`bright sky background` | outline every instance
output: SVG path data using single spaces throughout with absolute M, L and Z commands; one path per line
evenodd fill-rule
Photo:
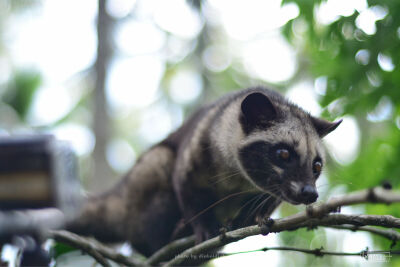
M 111 65 L 106 91 L 112 116 L 122 117 L 134 111 L 140 111 L 139 132 L 146 142 L 153 143 L 159 141 L 183 121 L 182 109 L 172 111 L 162 104 L 158 104 L 160 81 L 165 71 L 165 63 L 178 61 L 193 49 L 192 41 L 200 31 L 204 23 L 200 17 L 181 0 L 164 1 L 160 0 L 109 0 L 107 8 L 109 13 L 117 18 L 125 17 L 133 7 L 136 17 L 123 24 L 117 29 L 115 39 L 119 52 Z M 60 1 L 44 0 L 41 8 L 30 10 L 11 18 L 5 35 L 14 66 L 38 68 L 44 76 L 44 84 L 36 96 L 29 119 L 34 126 L 53 122 L 65 115 L 77 102 L 83 92 L 79 89 L 69 90 L 66 85 L 73 75 L 91 66 L 95 58 L 97 43 L 95 29 L 97 0 L 68 0 Z M 211 71 L 222 71 L 233 62 L 242 62 L 244 68 L 251 76 L 273 83 L 288 80 L 296 71 L 296 51 L 286 43 L 279 30 L 288 20 L 297 16 L 299 11 L 295 4 L 281 6 L 281 0 L 209 0 L 205 7 L 211 24 L 221 24 L 228 38 L 223 46 L 209 46 L 201 59 Z M 337 19 L 339 15 L 350 16 L 356 9 L 360 14 L 356 25 L 370 35 L 376 31 L 375 21 L 385 16 L 386 10 L 368 8 L 366 0 L 329 0 L 320 6 L 316 15 L 320 23 L 329 23 Z M 341 126 L 326 139 L 327 146 L 339 163 L 346 164 L 354 159 L 358 151 L 359 128 L 353 118 L 345 117 Z M 190 104 L 201 92 L 201 77 L 192 69 L 183 69 L 174 76 L 171 82 L 169 94 L 174 101 L 181 104 Z M 324 80 L 322 76 L 318 81 L 303 81 L 289 89 L 287 97 L 316 116 L 322 111 L 316 99 L 324 89 Z M 89 155 L 95 144 L 94 135 L 87 124 L 69 123 L 52 130 L 59 138 L 69 140 L 79 155 Z M 117 171 L 124 172 L 130 167 L 137 154 L 126 140 L 116 139 L 109 144 L 107 155 L 110 165 Z M 268 252 L 220 259 L 215 261 L 217 266 L 224 264 L 231 266 L 252 263 L 261 260 L 263 267 L 268 260 L 268 266 L 279 266 L 280 253 Z M 345 236 L 347 251 L 358 251 L 372 244 L 365 234 Z M 277 244 L 276 238 L 271 236 L 262 240 L 254 238 L 227 246 L 226 251 L 231 250 L 238 246 L 242 249 L 247 244 L 252 247 Z M 0 58 L 0 83 L 7 80 L 11 72 L 11 64 L 7 64 L 7 59 Z M 380 55 L 379 63 L 384 70 L 394 68 L 390 58 Z M 377 119 L 388 110 L 384 108 L 369 119 Z M 367 55 L 361 51 L 357 58 L 364 61 Z M 336 232 L 330 234 L 329 238 L 334 236 Z M 166 32 L 172 35 L 169 39 Z

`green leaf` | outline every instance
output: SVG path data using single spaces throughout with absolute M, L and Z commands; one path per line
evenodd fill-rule
M 25 119 L 31 105 L 35 93 L 41 84 L 42 81 L 41 76 L 38 72 L 30 70 L 31 71 L 21 71 L 16 73 L 4 97 L 4 101 L 15 109 L 22 119 Z
M 68 253 L 72 252 L 77 250 L 77 249 L 66 244 L 58 242 L 57 241 L 53 247 L 53 257 L 56 258 L 57 258 L 62 255 Z

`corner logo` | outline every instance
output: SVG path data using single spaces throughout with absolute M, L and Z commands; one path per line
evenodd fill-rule
M 368 249 L 360 253 L 360 256 L 367 260 L 371 262 L 389 262 L 391 257 L 390 251 L 368 251 Z

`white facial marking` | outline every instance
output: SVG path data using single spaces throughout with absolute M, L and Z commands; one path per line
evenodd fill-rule
M 300 192 L 301 188 L 301 185 L 300 187 L 299 183 L 292 181 L 290 183 L 290 188 L 291 188 L 293 192 Z
M 282 175 L 283 171 L 283 169 L 279 167 L 274 165 L 273 167 L 272 165 L 273 170 L 280 175 Z

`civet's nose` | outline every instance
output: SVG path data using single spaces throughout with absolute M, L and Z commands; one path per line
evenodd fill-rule
M 301 189 L 300 196 L 301 202 L 305 204 L 309 204 L 314 202 L 317 200 L 318 196 L 318 194 L 315 187 L 310 185 L 306 185 Z

